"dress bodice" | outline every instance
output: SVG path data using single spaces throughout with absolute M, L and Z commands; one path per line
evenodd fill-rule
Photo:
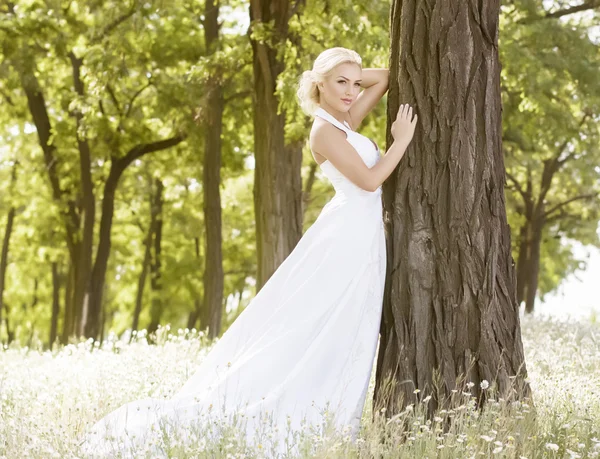
M 379 149 L 374 142 L 367 137 L 351 129 L 346 122 L 342 123 L 320 106 L 315 112 L 315 116 L 321 117 L 346 133 L 347 141 L 352 145 L 367 167 L 372 168 L 380 159 L 380 153 Z M 381 193 L 381 187 L 379 187 L 373 192 L 367 191 L 357 186 L 346 177 L 328 160 L 320 164 L 321 169 L 331 182 L 336 192 L 345 195 L 369 195 Z

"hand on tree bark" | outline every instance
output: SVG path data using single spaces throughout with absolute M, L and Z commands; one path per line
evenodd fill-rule
M 413 119 L 413 111 L 411 106 L 407 104 L 401 104 L 396 118 L 391 127 L 391 133 L 395 141 L 401 141 L 408 145 L 412 139 L 418 117 L 415 113 Z

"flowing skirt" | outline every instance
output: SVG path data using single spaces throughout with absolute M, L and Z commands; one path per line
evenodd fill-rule
M 85 435 L 82 451 L 95 457 L 135 457 L 136 450 L 158 432 L 174 433 L 192 427 L 202 429 L 215 420 L 243 420 L 247 444 L 255 446 L 260 442 L 262 429 L 276 427 L 277 453 L 293 452 L 285 442 L 293 443 L 292 432 L 299 432 L 302 428 L 321 429 L 327 415 L 329 425 L 355 439 L 358 433 L 378 340 L 385 275 L 386 255 L 380 193 L 349 197 L 339 194 L 326 204 L 316 221 L 306 232 L 293 250 L 250 303 L 213 347 L 194 374 L 170 400 L 144 399 L 127 403 L 98 421 Z M 168 457 L 158 445 L 153 451 L 153 457 Z M 181 438 L 196 442 L 197 437 L 184 432 Z

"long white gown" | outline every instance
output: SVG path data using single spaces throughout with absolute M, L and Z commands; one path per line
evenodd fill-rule
M 378 340 L 385 276 L 386 256 L 380 187 L 374 192 L 364 191 L 346 178 L 328 160 L 319 166 L 335 188 L 335 195 L 324 207 L 315 222 L 305 233 L 294 249 L 203 360 L 196 372 L 170 400 L 146 399 L 131 402 L 110 413 L 94 425 L 84 436 L 83 452 L 94 457 L 142 457 L 134 452 L 150 438 L 158 425 L 168 428 L 200 426 L 207 418 L 228 420 L 233 412 L 244 413 L 247 443 L 256 446 L 259 430 L 266 414 L 277 428 L 277 456 L 284 457 L 288 432 L 322 425 L 326 407 L 331 426 L 355 440 L 358 433 Z M 380 151 L 370 139 L 352 130 L 322 108 L 318 108 L 315 114 L 347 133 L 347 140 L 356 150 L 368 167 L 373 167 L 380 158 Z M 154 446 L 152 457 L 168 457 L 162 448 Z

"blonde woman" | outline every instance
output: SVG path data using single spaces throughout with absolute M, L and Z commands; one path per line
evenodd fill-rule
M 358 433 L 378 339 L 385 277 L 386 255 L 382 216 L 381 185 L 397 166 L 413 136 L 417 119 L 409 105 L 402 105 L 391 128 L 394 142 L 382 158 L 375 142 L 357 132 L 359 126 L 388 89 L 388 69 L 362 69 L 361 57 L 353 50 L 337 47 L 326 50 L 317 57 L 312 70 L 303 72 L 297 93 L 303 111 L 316 117 L 310 134 L 310 147 L 325 176 L 330 180 L 336 192 L 290 254 L 199 365 L 194 374 L 170 400 L 144 399 L 126 404 L 101 419 L 86 435 L 83 451 L 94 455 L 111 457 L 117 453 L 132 458 L 150 444 L 153 457 L 168 457 L 169 443 L 188 442 L 192 448 L 197 441 L 218 440 L 221 430 L 210 426 L 234 425 L 242 429 L 248 444 L 262 449 L 269 458 L 288 452 L 298 453 L 297 444 L 302 431 L 309 436 L 336 432 L 353 440 Z

